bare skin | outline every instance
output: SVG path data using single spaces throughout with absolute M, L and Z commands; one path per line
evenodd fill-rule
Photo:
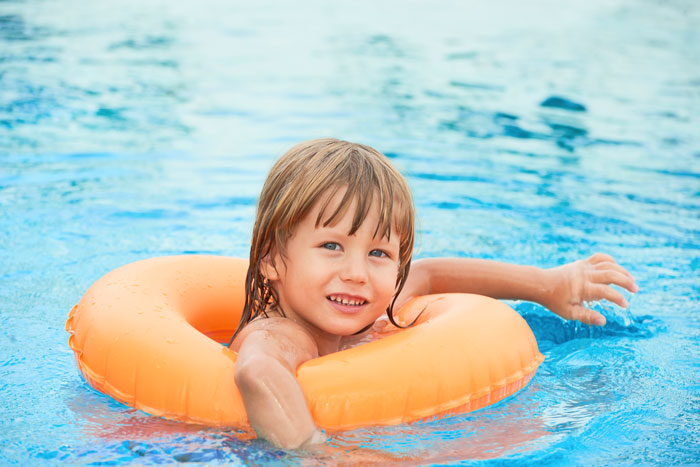
M 235 374 L 235 381 L 242 395 L 250 423 L 258 435 L 276 446 L 291 449 L 323 442 L 327 438 L 316 427 L 310 413 L 303 393 L 296 379 L 296 368 L 305 361 L 318 357 L 317 345 L 310 334 L 301 326 L 286 318 L 278 317 L 271 317 L 266 319 L 259 319 L 249 324 L 236 339 L 231 348 L 238 353 Z
M 373 322 L 383 314 L 392 298 L 398 272 L 399 238 L 380 238 L 373 235 L 379 220 L 379 205 L 373 206 L 366 220 L 353 235 L 349 235 L 354 211 L 353 205 L 337 224 L 330 226 L 317 226 L 315 221 L 322 207 L 318 202 L 306 217 L 298 223 L 292 236 L 287 242 L 285 258 L 278 255 L 262 260 L 261 269 L 277 293 L 281 310 L 268 310 L 269 318 L 257 319 L 246 326 L 233 342 L 232 349 L 238 351 L 235 379 L 242 396 L 250 422 L 258 435 L 283 448 L 296 448 L 324 441 L 325 437 L 315 426 L 301 389 L 295 377 L 297 367 L 309 359 L 337 351 L 341 347 L 344 336 L 349 336 Z M 330 213 L 342 198 L 343 192 L 332 199 Z
M 604 325 L 606 321 L 603 315 L 584 306 L 584 302 L 590 302 L 605 299 L 623 308 L 629 306 L 623 296 L 610 285 L 614 284 L 634 293 L 638 291 L 633 276 L 609 255 L 597 253 L 588 258 L 549 269 L 509 264 L 494 261 L 477 259 L 447 258 L 425 259 L 416 261 L 412 267 L 406 285 L 397 300 L 397 308 L 415 296 L 437 293 L 472 293 L 489 296 L 493 298 L 525 300 L 541 304 L 564 319 L 580 321 L 585 324 Z
M 260 265 L 278 293 L 284 316 L 276 310 L 269 310 L 270 317 L 254 320 L 234 340 L 232 349 L 238 352 L 235 379 L 242 396 L 251 425 L 259 436 L 282 448 L 292 449 L 324 442 L 325 436 L 315 425 L 302 391 L 295 377 L 297 367 L 307 360 L 340 350 L 357 337 L 352 335 L 381 317 L 391 301 L 398 271 L 398 239 L 376 238 L 372 235 L 378 218 L 378 208 L 374 207 L 361 227 L 353 236 L 347 235 L 353 215 L 348 214 L 335 226 L 318 228 L 313 221 L 318 213 L 315 209 L 297 225 L 294 235 L 288 241 L 285 262 L 281 258 Z M 621 294 L 612 288 L 611 283 L 636 293 L 635 279 L 610 256 L 598 253 L 587 259 L 550 269 L 514 265 L 484 260 L 451 258 L 418 260 L 412 266 L 404 288 L 396 301 L 397 308 L 415 296 L 437 293 L 474 293 L 501 299 L 520 299 L 540 303 L 565 319 L 575 319 L 585 323 L 603 325 L 606 321 L 601 314 L 586 308 L 583 302 L 606 299 L 622 307 L 628 306 Z
M 540 303 L 563 318 L 593 325 L 605 325 L 605 319 L 601 314 L 584 306 L 584 302 L 605 299 L 624 308 L 628 304 L 620 293 L 609 285 L 614 284 L 633 292 L 638 290 L 633 277 L 610 256 L 598 253 L 589 258 L 550 269 L 515 265 L 486 260 L 453 258 L 419 260 L 414 263 L 405 286 L 397 302 L 397 308 L 415 296 L 436 293 L 474 293 L 501 299 L 520 299 Z M 296 368 L 305 361 L 344 347 L 356 337 L 341 335 L 331 350 L 326 340 L 319 344 L 304 326 L 289 318 L 273 317 L 254 321 L 234 341 L 233 350 L 240 352 L 236 372 L 236 381 L 242 394 L 251 423 L 259 435 L 279 447 L 293 449 L 323 442 L 326 436 L 315 426 L 302 392 L 295 377 Z

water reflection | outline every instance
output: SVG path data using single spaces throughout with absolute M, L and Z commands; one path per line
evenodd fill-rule
M 436 421 L 390 427 L 380 427 L 353 431 L 335 435 L 330 444 L 334 447 L 345 449 L 361 448 L 378 453 L 391 453 L 400 464 L 411 465 L 448 462 L 458 460 L 479 460 L 492 459 L 526 451 L 533 446 L 539 446 L 542 438 L 550 434 L 540 419 L 536 414 L 539 410 L 537 403 L 518 403 L 517 396 L 497 405 L 498 408 L 493 407 L 471 414 L 453 417 Z
M 277 450 L 266 443 L 255 439 L 253 434 L 246 430 L 211 428 L 176 422 L 150 416 L 114 403 L 107 404 L 102 411 L 93 394 L 86 399 L 77 391 L 75 399 L 67 401 L 80 422 L 81 438 L 88 442 L 75 446 L 70 456 L 44 451 L 44 457 L 60 456 L 65 460 L 72 459 L 81 461 L 159 463 L 164 461 L 213 462 L 230 462 L 259 465 L 292 464 L 309 465 L 330 464 L 337 465 L 353 465 L 369 463 L 388 463 L 399 465 L 412 465 L 459 460 L 485 460 L 527 451 L 529 447 L 541 446 L 540 439 L 547 436 L 549 432 L 534 414 L 539 410 L 536 406 L 509 401 L 505 414 L 501 403 L 501 410 L 488 409 L 477 415 L 454 417 L 438 421 L 393 427 L 376 427 L 332 434 L 327 444 L 305 450 L 288 452 Z

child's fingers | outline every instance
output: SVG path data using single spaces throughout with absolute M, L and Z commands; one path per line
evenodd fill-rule
M 624 267 L 613 261 L 601 261 L 594 265 L 595 269 L 600 270 L 609 269 L 618 271 L 628 276 L 633 277 Z
M 637 292 L 636 282 L 633 275 L 623 267 L 615 262 L 606 262 L 601 262 L 594 265 L 596 271 L 605 271 L 607 270 L 612 271 L 616 271 L 628 277 L 632 284 L 632 288 L 624 287 L 633 292 Z M 621 283 L 617 285 L 622 285 Z
M 608 268 L 617 270 L 633 278 L 632 274 L 623 267 L 617 263 L 613 257 L 609 255 L 602 253 L 597 253 L 589 257 L 586 261 L 598 268 Z
M 584 324 L 602 326 L 606 324 L 606 318 L 600 313 L 596 311 L 581 306 L 577 308 L 576 319 Z
M 623 308 L 627 308 L 628 304 L 626 300 L 622 295 L 622 294 L 611 287 L 607 285 L 599 284 L 593 284 L 589 286 L 586 301 L 595 301 L 603 299 L 607 300 Z
M 611 262 L 617 264 L 613 257 L 607 254 L 598 252 L 594 254 L 586 260 L 592 264 L 597 264 L 603 262 Z
M 631 292 L 637 292 L 637 287 L 634 280 L 634 278 L 618 270 L 597 270 L 591 273 L 591 279 L 594 283 L 603 284 L 614 284 L 622 287 Z

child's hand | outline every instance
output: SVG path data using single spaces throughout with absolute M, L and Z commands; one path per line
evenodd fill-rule
M 623 295 L 609 285 L 614 284 L 624 288 L 633 293 L 639 291 L 634 278 L 626 269 L 616 263 L 612 257 L 606 254 L 597 253 L 585 260 L 581 260 L 544 271 L 548 278 L 548 284 L 552 284 L 552 291 L 542 304 L 563 318 L 569 320 L 577 320 L 583 323 L 603 326 L 606 322 L 605 317 L 598 312 L 585 307 L 583 302 L 589 302 L 605 299 L 625 309 L 628 305 Z
M 326 435 L 323 431 L 316 429 L 311 437 L 302 447 L 309 447 L 325 443 L 327 439 Z

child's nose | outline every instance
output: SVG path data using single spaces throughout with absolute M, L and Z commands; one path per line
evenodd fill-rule
M 363 255 L 356 255 L 350 254 L 346 255 L 342 270 L 340 275 L 342 280 L 363 283 L 367 282 L 368 278 L 368 274 L 366 257 Z

